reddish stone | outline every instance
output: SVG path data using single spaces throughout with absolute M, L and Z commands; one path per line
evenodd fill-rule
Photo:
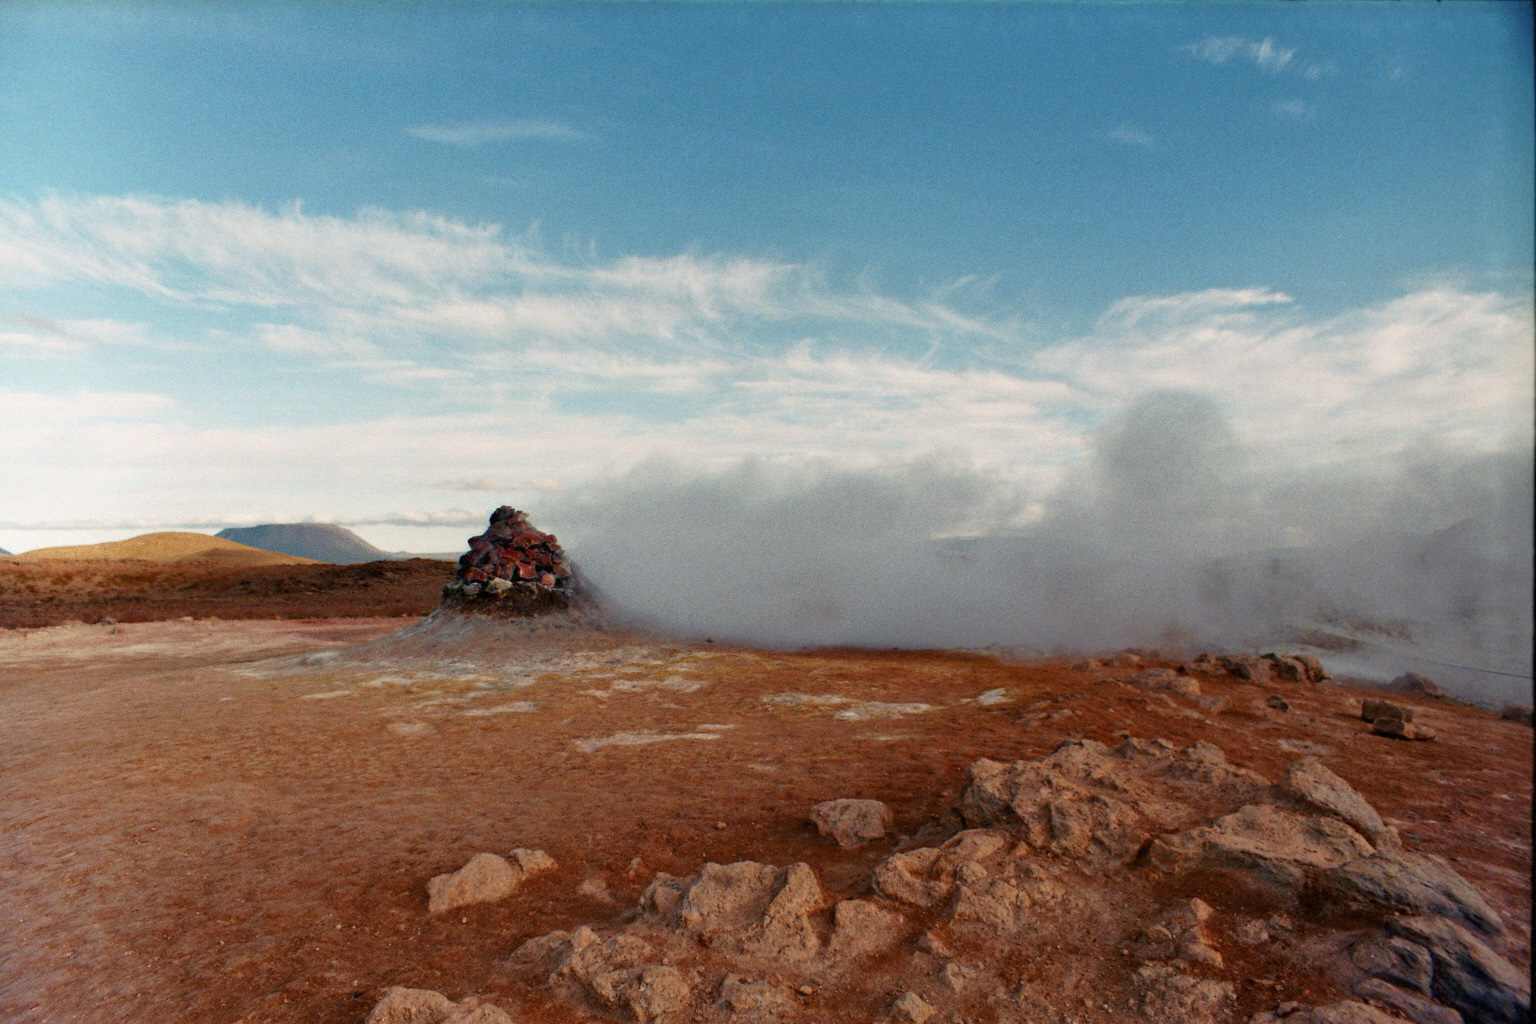
M 471 568 L 465 571 L 463 575 L 465 582 L 484 582 L 490 578 L 486 572 L 477 568 Z
M 551 574 L 546 572 L 539 575 L 539 583 L 544 586 L 551 587 L 555 585 L 556 581 L 555 577 Z
M 520 561 L 516 565 L 517 572 L 520 579 L 527 580 L 531 580 L 536 578 L 538 574 L 534 566 L 526 562 Z

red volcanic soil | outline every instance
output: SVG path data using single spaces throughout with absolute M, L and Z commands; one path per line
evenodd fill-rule
M 362 1022 L 388 985 L 488 996 L 520 1022 L 587 1020 L 505 969 L 506 957 L 531 935 L 620 921 L 656 871 L 687 875 L 708 861 L 809 862 L 832 893 L 862 892 L 874 866 L 902 842 L 899 836 L 847 851 L 817 836 L 806 815 L 815 802 L 854 795 L 889 803 L 900 835 L 941 837 L 972 760 L 1040 758 L 1069 736 L 1116 743 L 1124 734 L 1217 744 L 1232 762 L 1276 780 L 1295 759 L 1314 753 L 1400 828 L 1407 849 L 1447 856 L 1510 926 L 1506 955 L 1522 970 L 1530 963 L 1532 756 L 1530 729 L 1460 705 L 1408 698 L 1440 738 L 1419 744 L 1373 736 L 1357 716 L 1359 694 L 1340 686 L 1212 680 L 1205 692 L 1231 697 L 1231 708 L 1214 715 L 1056 663 L 1022 664 L 944 652 L 764 653 L 581 630 L 534 633 L 491 650 L 441 648 L 416 656 L 405 641 L 348 647 L 399 628 L 398 619 L 178 622 L 0 632 L 0 1018 L 8 1022 Z M 258 586 L 313 586 L 268 615 L 317 606 L 322 579 L 385 580 L 404 604 L 441 564 L 387 563 L 202 578 L 174 612 L 228 614 L 212 596 Z M 429 917 L 424 885 L 479 852 L 542 848 L 559 863 L 505 900 Z M 1288 999 L 1316 1003 L 1342 997 L 1321 974 L 1258 959 L 1242 963 L 1234 1022 Z M 811 1005 L 814 1020 L 873 1020 L 892 998 L 877 973 L 844 1005 Z M 1138 875 L 1127 901 L 1200 894 L 1223 910 L 1241 899 Z M 867 701 L 929 704 L 922 713 L 841 721 L 832 712 Z M 1110 987 L 1102 1009 L 1070 1003 L 1078 1021 L 1124 1020 L 1125 992 Z M 785 693 L 844 697 L 837 706 L 764 700 Z M 1048 981 L 1056 965 L 1048 954 L 1017 969 Z M 126 623 L 134 613 L 108 603 L 98 610 Z M 1289 714 L 1265 706 L 1271 693 L 1290 701 Z M 974 698 L 998 688 L 1007 699 L 985 705 Z M 1312 910 L 1286 907 L 1304 929 Z
M 343 565 L 240 565 L 217 561 L 196 561 L 167 564 L 141 560 L 113 559 L 25 561 L 0 557 L 0 628 L 33 628 L 75 622 L 147 622 L 185 617 L 230 619 L 354 617 L 420 615 L 432 610 L 454 570 L 453 563 L 424 559 Z

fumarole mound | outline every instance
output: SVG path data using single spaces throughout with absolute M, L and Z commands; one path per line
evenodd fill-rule
M 576 609 L 590 603 L 554 535 L 544 533 L 531 526 L 525 513 L 506 505 L 492 512 L 486 532 L 468 539 L 469 550 L 459 558 L 457 574 L 444 588 L 440 607 L 513 617 L 527 617 Z

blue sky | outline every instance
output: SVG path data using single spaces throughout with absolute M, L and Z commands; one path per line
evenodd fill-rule
M 1532 80 L 1530 7 L 1521 3 L 1371 4 L 9 4 L 0 6 L 0 543 L 13 551 L 145 532 L 304 519 L 345 523 L 386 548 L 453 550 L 496 503 L 544 506 L 663 458 L 704 471 L 743 460 L 873 468 L 940 455 L 1017 489 L 1024 520 L 1087 459 L 1096 431 L 1147 391 L 1179 388 L 1211 397 L 1255 457 L 1314 472 L 1371 473 L 1428 444 L 1470 456 L 1529 444 L 1532 385 Z

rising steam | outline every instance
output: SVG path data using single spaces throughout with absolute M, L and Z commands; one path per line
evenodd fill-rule
M 931 459 L 871 470 L 749 460 L 715 472 L 655 461 L 564 501 L 551 518 L 589 578 L 622 613 L 684 634 L 784 646 L 847 644 L 878 647 L 975 647 L 997 644 L 1052 652 L 1140 645 L 1184 651 L 1306 643 L 1353 649 L 1335 664 L 1377 677 L 1412 667 L 1474 700 L 1529 699 L 1531 666 L 1532 454 L 1528 440 L 1509 451 L 1481 454 L 1420 448 L 1370 472 L 1288 467 L 1245 448 L 1212 399 L 1186 392 L 1159 392 L 1136 402 L 1094 439 L 1091 459 L 1043 502 L 957 460 Z

